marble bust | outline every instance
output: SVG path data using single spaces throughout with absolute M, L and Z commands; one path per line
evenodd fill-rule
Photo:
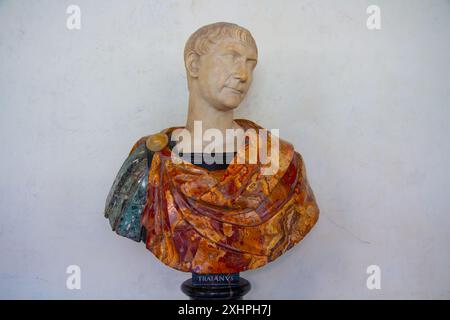
M 254 162 L 246 158 L 251 152 L 251 148 L 262 149 L 262 144 L 258 143 L 263 128 L 250 120 L 234 119 L 233 112 L 243 100 L 252 82 L 253 71 L 257 64 L 258 54 L 256 43 L 250 32 L 244 28 L 232 23 L 219 22 L 202 27 L 192 34 L 185 45 L 184 57 L 189 91 L 189 109 L 185 126 L 173 126 L 137 140 L 117 175 L 106 202 L 105 215 L 109 220 L 112 228 L 117 234 L 146 244 L 147 249 L 166 265 L 181 271 L 203 274 L 235 273 L 261 267 L 274 260 L 303 239 L 315 224 L 319 215 L 319 210 L 312 190 L 308 182 L 303 159 L 290 143 L 268 133 L 266 146 L 276 146 L 277 169 L 270 174 L 264 173 L 267 164 L 261 162 L 259 155 Z M 234 140 L 206 140 L 195 132 L 197 124 L 205 132 L 211 129 L 218 135 L 226 136 L 230 130 L 256 132 L 256 140 L 246 139 L 240 144 Z M 177 142 L 173 138 L 180 132 L 188 133 L 182 140 L 194 147 L 187 152 L 176 153 Z M 207 150 L 214 150 L 214 159 L 225 159 L 224 161 L 208 162 L 202 157 L 208 154 Z

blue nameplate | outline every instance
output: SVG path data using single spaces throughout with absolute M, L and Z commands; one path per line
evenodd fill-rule
M 192 285 L 197 286 L 202 286 L 206 285 L 211 286 L 218 286 L 238 284 L 240 278 L 239 273 L 219 274 L 200 274 L 192 273 Z

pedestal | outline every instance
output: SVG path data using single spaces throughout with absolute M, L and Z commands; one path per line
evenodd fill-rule
M 185 280 L 181 286 L 182 291 L 193 300 L 241 300 L 246 293 L 248 293 L 251 288 L 250 283 L 245 279 L 240 277 L 239 273 L 227 274 L 197 274 L 193 273 L 191 279 Z

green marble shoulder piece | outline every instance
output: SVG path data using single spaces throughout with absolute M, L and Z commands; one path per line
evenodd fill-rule
M 108 218 L 113 231 L 120 235 L 131 239 L 138 242 L 141 241 L 142 236 L 141 217 L 146 201 L 146 191 L 148 180 L 147 150 L 145 144 L 146 143 L 142 143 L 134 149 L 122 165 L 112 186 L 106 201 L 105 212 L 105 217 Z

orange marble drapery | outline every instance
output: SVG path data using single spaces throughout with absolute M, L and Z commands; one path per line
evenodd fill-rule
M 160 151 L 154 153 L 149 173 L 147 191 L 147 201 L 141 219 L 142 226 L 146 229 L 146 247 L 161 261 L 171 267 L 182 271 L 200 273 L 230 273 L 239 272 L 260 267 L 275 259 L 301 240 L 315 224 L 319 215 L 319 210 L 307 179 L 303 160 L 299 153 L 294 151 L 292 145 L 280 139 L 279 169 L 274 175 L 268 176 L 261 175 L 262 164 L 236 163 L 236 158 L 225 170 L 209 171 L 188 162 L 176 163 L 171 160 L 171 150 L 167 147 Z M 244 129 L 261 127 L 247 120 L 235 120 Z M 244 144 L 245 152 L 248 152 L 248 144 Z M 169 134 L 174 128 L 163 131 Z M 143 143 L 146 139 L 142 139 L 136 144 Z

